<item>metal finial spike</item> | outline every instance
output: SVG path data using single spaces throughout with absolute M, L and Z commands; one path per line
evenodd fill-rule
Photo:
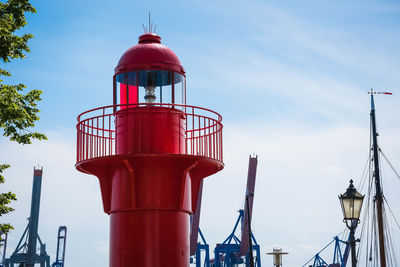
M 151 33 L 151 27 L 150 29 L 151 21 L 151 15 L 149 11 L 149 28 Z
M 156 29 L 156 25 L 155 24 L 153 32 L 155 33 Z
M 146 29 L 143 23 L 142 25 L 144 32 L 145 33 L 146 33 Z

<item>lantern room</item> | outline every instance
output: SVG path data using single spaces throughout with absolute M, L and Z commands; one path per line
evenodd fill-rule
M 161 44 L 161 37 L 153 33 L 145 33 L 139 37 L 138 44 L 128 49 L 121 57 L 115 69 L 113 94 L 114 96 L 114 105 L 119 105 L 123 109 L 130 106 L 130 104 L 146 103 L 150 105 L 165 104 L 177 104 L 186 105 L 186 99 L 185 72 L 178 58 L 172 50 Z

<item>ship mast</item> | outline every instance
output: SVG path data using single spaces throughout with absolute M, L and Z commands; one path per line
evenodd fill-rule
M 384 235 L 383 210 L 383 197 L 381 185 L 379 165 L 378 147 L 377 140 L 376 122 L 375 115 L 374 93 L 371 88 L 371 112 L 370 114 L 372 127 L 373 149 L 374 172 L 376 191 L 375 200 L 377 216 L 378 229 L 379 239 L 379 243 L 380 267 L 386 267 L 385 239 Z

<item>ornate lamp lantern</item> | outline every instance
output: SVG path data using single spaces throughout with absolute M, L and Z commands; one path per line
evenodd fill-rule
M 350 231 L 350 238 L 349 243 L 351 247 L 352 263 L 352 267 L 356 267 L 357 262 L 355 249 L 357 241 L 354 236 L 355 229 L 360 220 L 359 219 L 363 202 L 364 196 L 359 193 L 356 189 L 353 184 L 353 180 L 350 180 L 350 184 L 345 193 L 340 195 L 339 194 L 339 198 L 342 209 L 344 219 L 343 220 L 346 224 Z
M 356 189 L 353 184 L 353 180 L 350 180 L 350 184 L 345 193 L 340 195 L 339 194 L 339 198 L 342 209 L 344 220 L 346 222 L 347 226 L 351 225 L 353 220 L 355 220 L 359 221 L 359 219 L 363 202 L 364 196 L 359 193 Z

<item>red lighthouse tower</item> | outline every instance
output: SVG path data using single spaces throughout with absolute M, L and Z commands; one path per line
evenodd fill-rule
M 77 127 L 77 159 L 76 168 L 80 171 L 97 176 L 100 182 L 104 211 L 110 215 L 110 267 L 152 266 L 164 266 L 185 267 L 189 266 L 189 215 L 194 212 L 199 191 L 199 185 L 202 179 L 223 169 L 222 150 L 222 117 L 217 113 L 208 109 L 186 105 L 185 71 L 174 52 L 162 44 L 159 36 L 153 33 L 146 33 L 139 37 L 139 43 L 126 51 L 120 58 L 113 77 L 113 105 L 89 110 L 79 115 Z

